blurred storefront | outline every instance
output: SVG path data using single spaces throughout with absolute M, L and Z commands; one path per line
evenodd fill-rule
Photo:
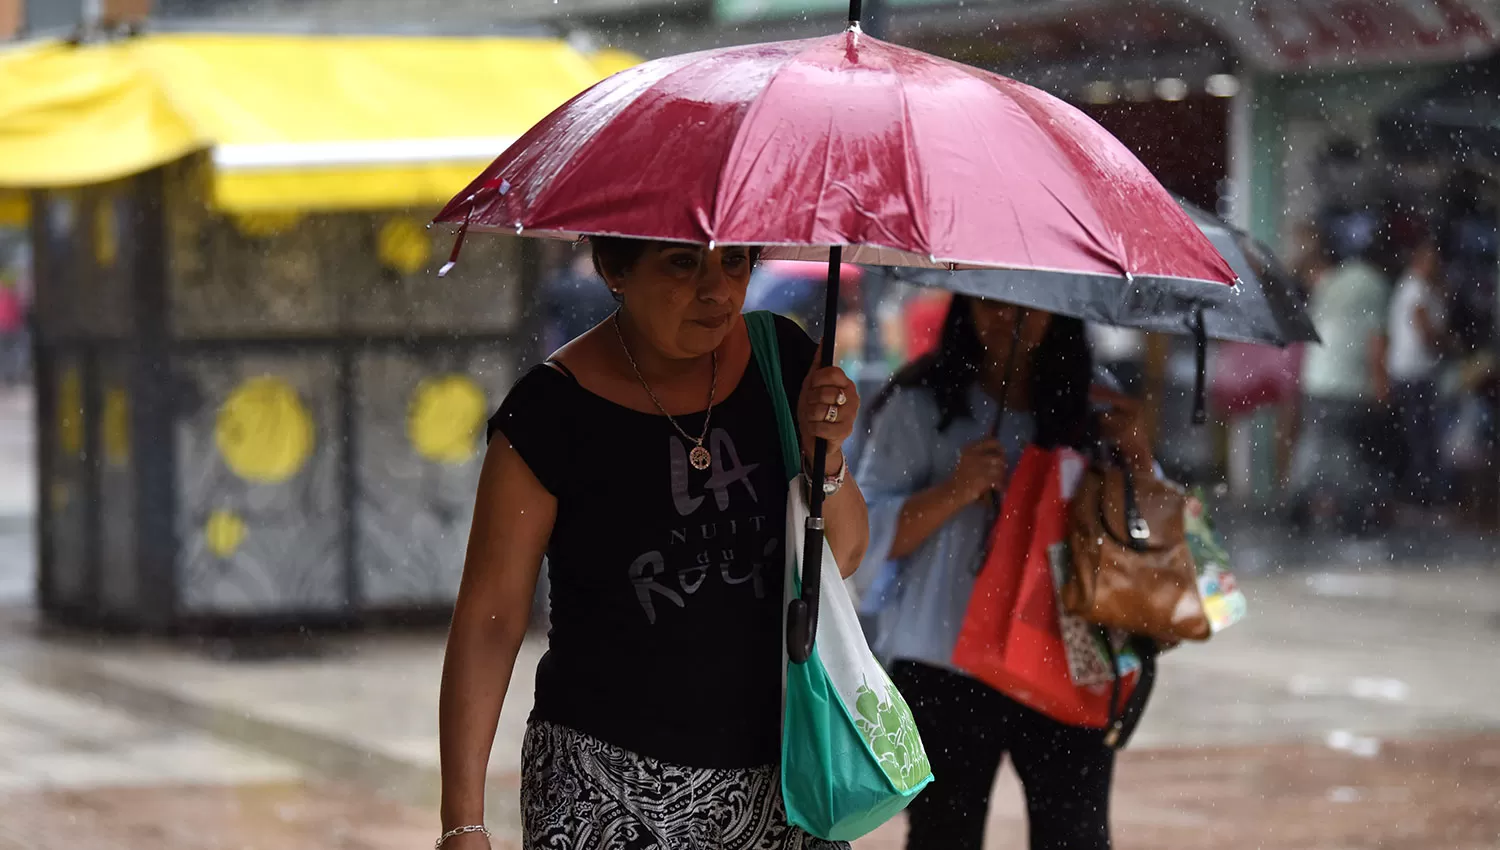
M 1377 117 L 1400 99 L 1437 81 L 1467 60 L 1486 54 L 1500 44 L 1500 6 L 1485 0 L 1444 0 L 1440 3 L 1411 0 L 1352 1 L 1292 4 L 1280 15 L 1252 17 L 1261 38 L 1246 40 L 1263 45 L 1267 55 L 1255 57 L 1249 83 L 1252 94 L 1249 148 L 1252 159 L 1245 178 L 1250 199 L 1248 220 L 1259 237 L 1276 246 L 1293 246 L 1301 224 L 1316 218 L 1322 206 L 1376 203 L 1385 195 L 1416 202 L 1438 190 L 1438 174 L 1406 163 L 1397 170 L 1376 144 Z M 1330 149 L 1342 145 L 1352 168 L 1336 174 L 1328 171 Z
M 0 95 L 0 188 L 28 192 L 36 287 L 41 608 L 52 619 L 159 631 L 240 623 L 358 622 L 385 614 L 446 610 L 457 587 L 487 415 L 534 352 L 525 304 L 539 274 L 540 255 L 517 239 L 485 240 L 453 275 L 435 277 L 449 240 L 424 226 L 432 211 L 533 122 L 604 75 L 598 63 L 626 61 L 617 56 L 591 57 L 558 40 L 395 38 L 184 34 L 144 36 L 97 44 L 38 43 L 0 52 Z
M 1424 232 L 1449 227 L 1456 177 L 1466 165 L 1462 158 L 1437 149 L 1394 151 L 1378 142 L 1379 118 L 1396 104 L 1448 77 L 1470 60 L 1493 51 L 1500 42 L 1500 5 L 1488 0 L 1321 0 L 1295 3 L 1248 5 L 1253 14 L 1222 17 L 1220 23 L 1248 48 L 1246 134 L 1236 178 L 1237 193 L 1249 201 L 1239 210 L 1242 222 L 1296 266 L 1370 228 L 1382 228 L 1388 242 L 1381 248 L 1395 258 Z M 1273 406 L 1238 419 L 1233 440 L 1255 460 L 1243 466 L 1241 489 L 1261 499 L 1275 496 L 1277 447 L 1288 439 L 1286 414 Z M 1498 270 L 1492 257 L 1479 297 L 1492 311 Z M 1484 334 L 1494 341 L 1493 315 Z

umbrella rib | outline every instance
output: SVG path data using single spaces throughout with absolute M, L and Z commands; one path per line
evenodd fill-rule
M 527 206 L 532 209 L 544 207 L 544 201 L 558 192 L 559 188 L 566 185 L 570 177 L 581 169 L 583 163 L 592 156 L 594 148 L 598 146 L 601 139 L 608 138 L 607 131 L 640 101 L 642 95 L 648 94 L 665 81 L 678 73 L 694 69 L 694 62 L 685 61 L 696 54 L 686 54 L 679 58 L 675 66 L 656 79 L 651 85 L 636 92 L 629 101 L 595 129 L 566 161 L 554 176 L 541 189 Z M 671 59 L 655 60 L 664 63 Z M 591 88 L 586 93 L 595 90 Z M 603 84 L 596 84 L 595 88 Z
M 926 253 L 932 254 L 932 245 L 930 223 L 926 214 L 929 196 L 925 171 L 913 168 L 913 163 L 918 160 L 911 154 L 916 148 L 915 134 L 917 130 L 904 79 L 898 75 L 896 89 L 900 99 L 903 118 L 901 131 L 902 147 L 902 166 L 907 187 L 910 194 L 908 198 L 909 212 L 914 223 L 917 235 Z M 914 195 L 917 202 L 913 209 L 911 202 Z
M 745 128 L 752 125 L 761 110 L 762 99 L 775 83 L 780 74 L 799 56 L 807 51 L 794 54 L 788 54 L 777 68 L 767 75 L 764 85 L 742 115 L 719 168 L 719 178 L 716 182 L 715 207 L 711 212 L 712 227 L 716 233 L 721 226 L 720 210 L 733 208 L 743 190 L 743 184 L 733 187 L 734 197 L 721 197 L 725 168 L 732 161 L 737 161 Z M 758 164 L 774 139 L 773 135 L 768 134 L 766 141 L 754 154 L 751 160 L 752 164 Z M 754 174 L 754 167 L 745 170 L 749 174 Z
M 1003 162 L 991 147 L 989 137 L 982 132 L 975 122 L 972 111 L 961 111 L 965 121 L 971 124 L 972 137 L 979 140 L 982 147 L 998 173 L 1004 170 Z M 1015 230 L 1021 242 L 1021 247 L 1028 265 L 1034 262 L 1034 254 L 1019 212 L 1012 197 L 1003 198 L 1017 226 Z M 1006 94 L 991 86 L 991 90 L 1002 96 Z M 1030 115 L 1023 109 L 1019 109 L 1024 114 L 1030 121 Z M 1052 195 L 1051 189 L 1043 184 L 1044 188 Z M 1007 100 L 1014 101 L 1007 96 Z M 1072 215 L 1071 209 L 1068 214 Z
M 1133 271 L 1126 266 L 1125 260 L 1128 254 L 1117 238 L 1101 238 L 1076 211 L 1067 205 L 1051 187 L 1046 187 L 1048 192 L 1078 225 L 1082 231 L 1090 236 L 1101 256 L 1109 261 L 1117 270 L 1117 274 L 1122 277 L 1129 276 Z M 1010 97 L 1024 115 L 1028 123 L 1051 142 L 1051 149 L 1057 151 L 1068 151 L 1086 156 L 1082 145 L 1076 137 L 1058 131 L 1048 123 L 1041 121 L 1033 111 L 1033 104 L 1016 97 Z M 1096 209 L 1100 206 L 1094 183 L 1083 183 L 1082 188 L 1087 196 L 1091 208 Z M 998 90 L 995 77 L 989 83 Z

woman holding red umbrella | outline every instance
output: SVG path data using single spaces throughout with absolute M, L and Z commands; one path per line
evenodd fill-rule
M 951 660 L 1009 474 L 1027 445 L 1082 448 L 1099 435 L 1119 445 L 1130 462 L 1150 471 L 1152 460 L 1130 400 L 1107 389 L 1108 376 L 1094 372 L 1082 321 L 998 302 L 954 296 L 937 349 L 898 373 L 872 406 L 872 427 L 858 472 L 869 493 L 872 535 L 866 570 L 878 571 L 863 606 L 875 629 L 872 644 L 911 707 L 937 779 L 909 808 L 908 850 L 981 850 L 992 785 L 1002 760 L 1008 753 L 1026 789 L 1032 850 L 1100 850 L 1109 846 L 1108 806 L 1114 757 L 1101 731 L 1060 723 L 957 669 Z M 1090 398 L 1109 400 L 1108 411 L 1097 417 Z
M 483 231 L 544 238 L 594 237 L 599 270 L 624 303 L 618 319 L 592 330 L 521 381 L 502 408 L 480 486 L 469 556 L 450 643 L 442 705 L 445 827 L 456 841 L 475 841 L 487 754 L 539 561 L 550 558 L 554 620 L 548 659 L 542 663 L 522 785 L 528 847 L 781 848 L 819 844 L 784 825 L 773 781 L 782 673 L 810 671 L 819 625 L 824 528 L 834 561 L 846 569 L 863 556 L 867 534 L 864 500 L 847 476 L 838 446 L 848 436 L 858 401 L 848 379 L 832 365 L 840 263 L 999 271 L 983 282 L 947 281 L 946 287 L 999 297 L 1018 279 L 1044 275 L 1057 302 L 1135 309 L 1227 295 L 1235 274 L 1143 165 L 1086 115 L 1051 96 L 1003 77 L 870 38 L 861 31 L 856 0 L 845 32 L 822 38 L 735 47 L 655 60 L 617 74 L 558 108 L 505 151 L 436 217 L 458 228 L 451 268 L 465 233 Z M 752 257 L 746 245 L 762 246 L 768 259 L 815 260 L 829 265 L 821 369 L 813 370 L 809 341 L 782 325 L 778 347 L 811 470 L 802 592 L 785 606 L 786 640 L 780 641 L 781 589 L 765 567 L 781 557 L 773 525 L 786 500 L 774 492 L 772 392 L 754 375 L 740 306 Z M 789 667 L 774 656 L 785 645 Z
M 838 448 L 849 435 L 860 403 L 853 383 L 837 368 L 813 369 L 815 344 L 790 321 L 778 318 L 776 337 L 786 386 L 766 386 L 754 361 L 742 307 L 754 259 L 752 249 L 595 237 L 592 242 L 595 267 L 621 306 L 611 318 L 569 343 L 518 381 L 492 420 L 466 562 L 448 643 L 441 698 L 443 848 L 482 847 L 486 763 L 544 555 L 548 558 L 552 597 L 549 648 L 537 670 L 535 702 L 524 745 L 521 787 L 524 848 L 563 850 L 674 848 L 773 850 L 847 846 L 814 838 L 786 823 L 779 781 L 782 661 L 783 543 L 787 494 L 771 392 L 791 398 L 806 457 L 819 437 L 833 446 L 822 487 L 828 540 L 839 565 L 858 565 L 868 537 L 866 506 Z

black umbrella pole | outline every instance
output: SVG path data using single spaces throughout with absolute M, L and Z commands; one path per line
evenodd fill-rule
M 1192 421 L 1194 425 L 1204 425 L 1207 421 L 1206 394 L 1207 344 L 1204 311 L 1200 305 L 1194 315 L 1193 331 L 1195 351 L 1195 378 Z
M 789 602 L 787 622 L 788 656 L 794 663 L 804 663 L 812 656 L 818 620 L 825 527 L 823 516 L 824 494 L 822 484 L 826 477 L 828 442 L 819 438 L 815 442 L 809 489 L 809 516 L 806 522 L 804 548 L 802 560 L 802 583 L 800 597 Z M 837 324 L 842 251 L 840 247 L 832 247 L 830 256 L 819 368 L 832 367 Z

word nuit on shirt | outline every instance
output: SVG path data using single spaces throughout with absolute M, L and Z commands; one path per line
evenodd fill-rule
M 670 530 L 668 548 L 693 542 L 708 541 L 715 539 L 723 531 L 731 538 L 736 537 L 742 528 L 747 528 L 759 533 L 764 530 L 768 517 L 762 514 L 748 517 L 708 523 Z

